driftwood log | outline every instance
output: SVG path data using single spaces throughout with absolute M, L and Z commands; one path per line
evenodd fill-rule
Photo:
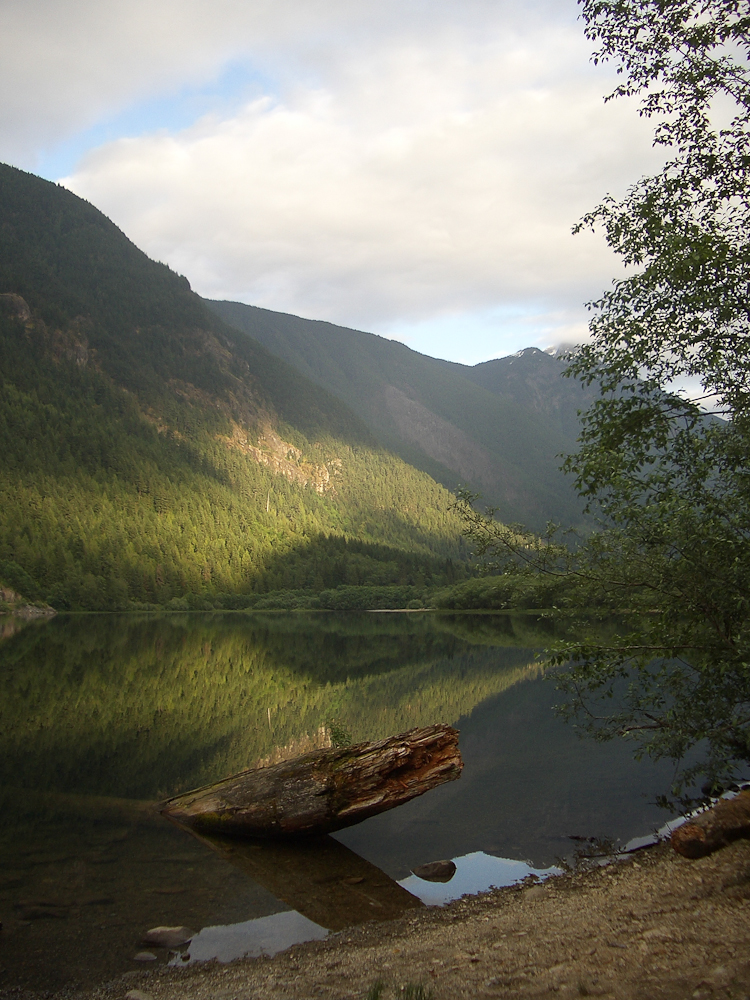
M 693 817 L 671 833 L 671 845 L 682 856 L 693 859 L 704 857 L 742 837 L 750 837 L 750 791 L 742 791 L 733 798 L 721 800 L 708 810 Z
M 167 818 L 200 831 L 255 837 L 304 834 L 321 834 L 343 828 L 402 804 L 442 783 L 458 778 L 463 766 L 458 745 L 458 731 L 446 725 L 434 725 L 417 729 L 384 740 L 342 748 L 317 750 L 271 766 L 246 770 L 215 783 L 170 799 L 163 804 L 162 812 Z

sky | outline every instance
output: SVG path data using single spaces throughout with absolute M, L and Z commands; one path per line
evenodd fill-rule
M 588 301 L 596 298 L 622 271 L 600 234 L 570 232 L 579 218 L 608 192 L 617 195 L 660 163 L 651 143 L 651 128 L 631 101 L 603 101 L 614 85 L 613 68 L 593 65 L 574 0 L 45 0 L 5 0 L 0 9 L 3 56 L 0 66 L 0 159 L 63 184 L 104 211 L 142 250 L 187 276 L 196 292 L 362 329 L 402 341 L 422 353 L 471 365 L 533 346 L 545 348 L 586 338 Z

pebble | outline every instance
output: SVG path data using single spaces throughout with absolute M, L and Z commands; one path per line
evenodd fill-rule
M 171 949 L 179 948 L 189 943 L 194 936 L 196 932 L 185 926 L 160 926 L 148 930 L 143 936 L 141 940 L 142 944 L 154 945 Z
M 728 969 L 724 966 L 720 965 L 711 970 L 709 974 L 714 986 L 724 986 L 729 979 Z
M 145 962 L 156 961 L 156 956 L 154 953 L 146 951 L 142 951 L 133 956 L 134 961 Z
M 525 890 L 523 894 L 523 898 L 529 901 L 534 901 L 544 899 L 548 894 L 546 888 L 538 885 Z
M 126 992 L 126 1000 L 153 1000 L 153 996 L 146 992 L 136 989 Z

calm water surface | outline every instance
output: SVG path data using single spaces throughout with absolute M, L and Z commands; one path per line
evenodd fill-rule
M 671 769 L 633 761 L 629 746 L 583 742 L 551 712 L 558 695 L 535 657 L 552 627 L 525 617 L 417 614 L 279 615 L 68 616 L 6 632 L 0 651 L 0 991 L 87 985 L 147 966 L 134 960 L 143 931 L 158 925 L 187 925 L 197 932 L 188 949 L 153 949 L 156 963 L 182 963 L 274 950 L 404 905 L 420 905 L 392 880 L 428 903 L 514 881 L 571 853 L 573 836 L 628 839 L 647 833 L 668 818 L 651 803 L 669 785 Z M 332 729 L 348 733 L 356 743 L 440 721 L 457 725 L 465 767 L 462 779 L 305 849 L 199 841 L 155 815 L 148 804 L 257 763 L 313 747 Z M 414 866 L 445 858 L 457 859 L 458 872 L 448 884 L 423 882 L 409 873 Z

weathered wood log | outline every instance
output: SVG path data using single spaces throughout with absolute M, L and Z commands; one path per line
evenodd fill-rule
M 189 830 L 191 834 L 276 896 L 312 921 L 333 931 L 370 921 L 394 920 L 407 911 L 424 907 L 423 903 L 378 868 L 330 836 L 278 839 L 269 838 L 248 840 Z
M 743 791 L 731 799 L 722 799 L 711 808 L 690 819 L 671 833 L 671 846 L 682 856 L 693 859 L 704 857 L 742 837 L 750 837 L 750 791 Z
M 446 724 L 419 728 L 384 740 L 342 748 L 322 749 L 268 767 L 249 769 L 215 783 L 167 800 L 161 810 L 165 816 L 197 830 L 252 837 L 327 833 L 353 824 L 399 805 L 445 782 L 459 777 L 463 766 L 458 745 L 458 732 Z

